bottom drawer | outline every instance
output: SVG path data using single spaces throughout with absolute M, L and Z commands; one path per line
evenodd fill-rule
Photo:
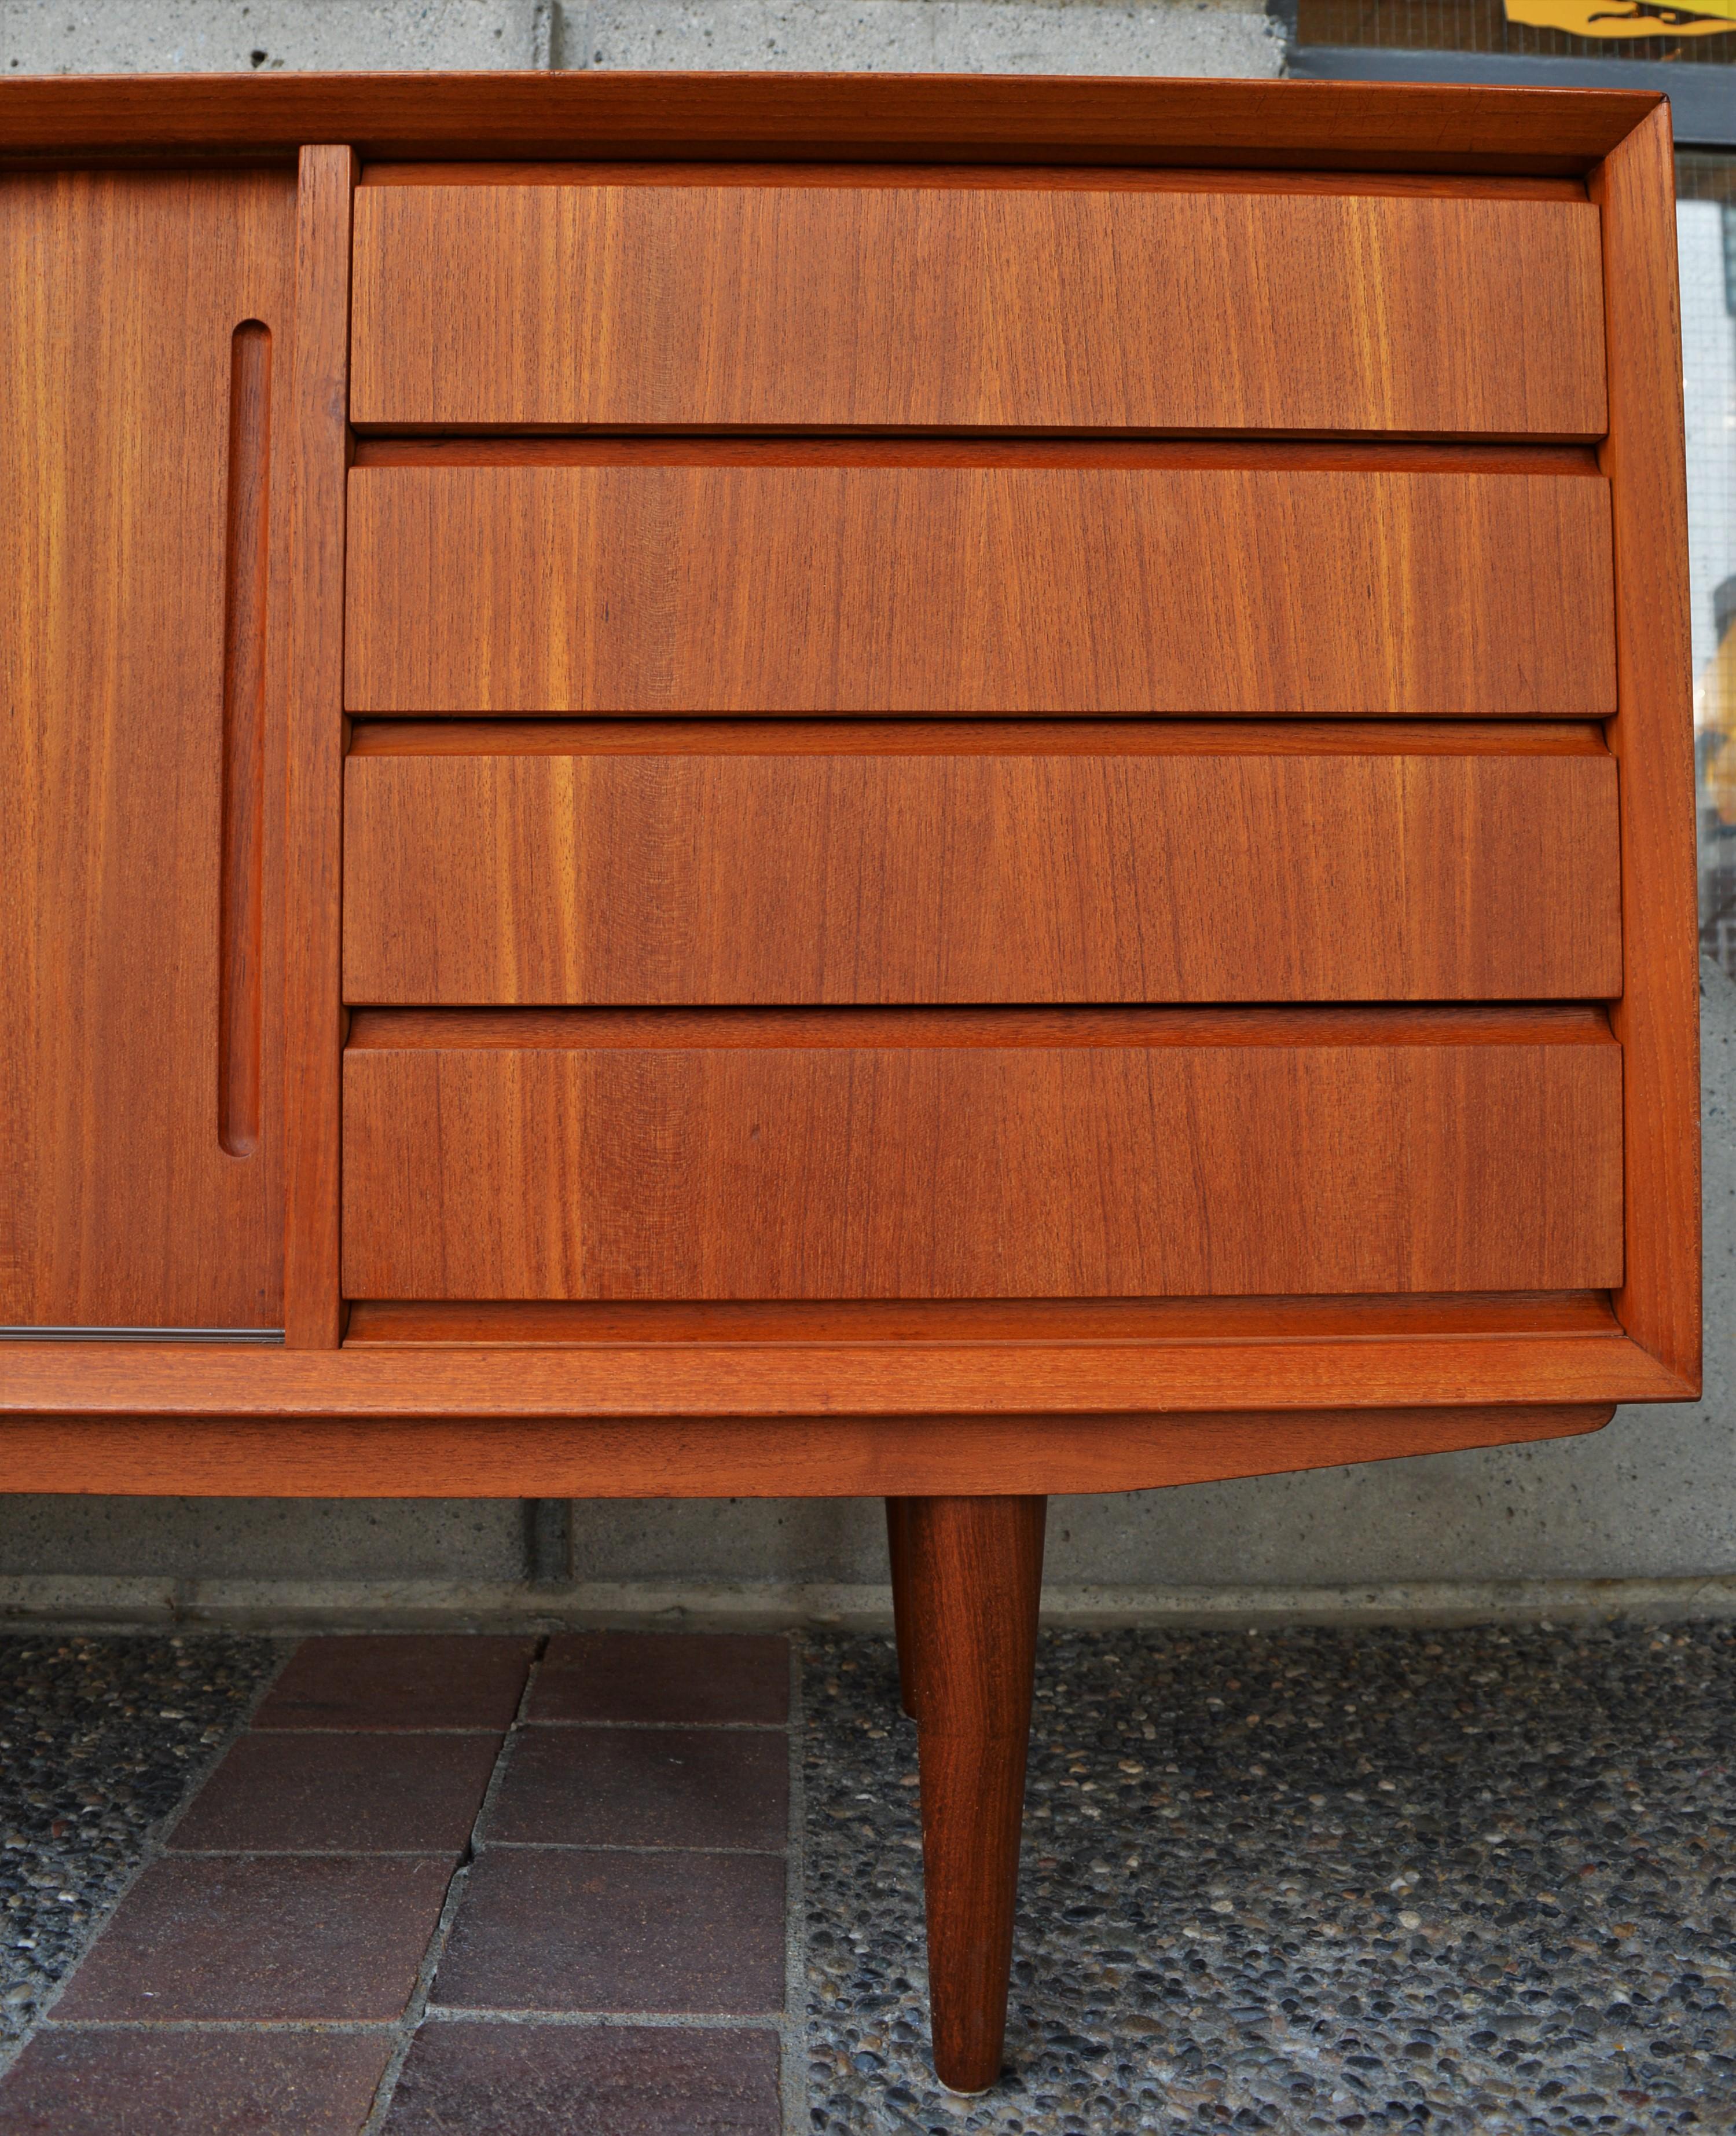
M 343 1276 L 348 1297 L 384 1299 L 975 1299 L 1585 1289 L 1622 1279 L 1621 1052 L 1597 1009 L 1535 1010 L 370 1012 L 356 1017 L 345 1063 Z

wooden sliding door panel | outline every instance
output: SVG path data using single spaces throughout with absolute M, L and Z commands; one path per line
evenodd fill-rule
M 1621 1054 L 1594 1010 L 1497 1011 L 896 1012 L 364 1014 L 345 1056 L 344 1281 L 347 1295 L 381 1299 L 985 1298 L 1600 1289 L 1621 1279 Z
M 573 165 L 544 183 L 367 184 L 356 197 L 352 415 L 376 425 L 1011 428 L 1282 430 L 1597 437 L 1605 427 L 1598 216 L 1585 200 L 1313 190 L 1144 172 L 720 172 L 646 167 L 642 182 L 590 182 Z
M 572 723 L 377 725 L 360 728 L 346 765 L 345 993 L 351 1002 L 386 1005 L 855 1003 L 1599 998 L 1622 988 L 1615 765 L 1595 728 L 1049 723 Z
M 1602 717 L 1614 708 L 1607 486 L 1593 473 L 1130 465 L 777 464 L 367 465 L 351 473 L 347 660 L 348 706 L 359 712 L 1174 713 Z
M 285 376 L 295 190 L 289 173 L 7 175 L 0 185 L 0 775 L 7 818 L 0 870 L 0 1323 L 27 1325 L 269 1325 L 280 1321 L 281 1264 L 275 883 L 280 852 L 266 658 L 279 498 L 271 473 Z

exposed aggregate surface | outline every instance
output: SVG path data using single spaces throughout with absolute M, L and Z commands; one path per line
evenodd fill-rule
M 66 1975 L 145 1852 L 153 1827 L 180 1803 L 219 1747 L 241 1723 L 258 1690 L 284 1653 L 268 1639 L 220 1635 L 80 1637 L 54 1634 L 0 1636 L 0 2056 L 5 2056 L 34 2022 L 42 2001 Z
M 1263 1634 L 1135 1631 L 1047 1635 L 1040 1657 L 1006 2074 L 995 2095 L 972 2102 L 941 2093 L 927 2065 L 914 1726 L 900 1716 L 889 1642 L 843 1635 L 811 1639 L 806 1668 L 809 2117 L 817 2133 L 1000 2131 L 1045 2136 L 1215 2129 L 1429 2131 L 1433 2136 L 1736 2128 L 1736 1626 L 1711 1624 L 1416 1630 L 1303 1629 Z
M 1426 2131 L 1462 2136 L 1736 2129 L 1736 1626 L 1049 1634 L 1040 1661 L 1007 2075 L 990 2099 L 961 2102 L 938 2091 L 927 2063 L 914 1729 L 899 1715 L 890 1643 L 870 1637 L 811 1636 L 806 1668 L 808 2119 L 817 2136 L 925 2131 L 1060 2136 L 1215 2129 Z M 27 2027 L 172 1812 L 240 1721 L 284 1650 L 260 1638 L 0 1637 L 0 2056 Z

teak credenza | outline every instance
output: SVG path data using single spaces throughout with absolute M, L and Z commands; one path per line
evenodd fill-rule
M 907 1700 L 919 1724 L 937 2068 L 965 2091 L 999 2070 L 1045 1499 L 1589 1432 L 1619 1403 L 1688 1399 L 1699 1387 L 1696 930 L 1683 457 L 1668 112 L 1647 95 L 1212 82 L 579 75 L 0 83 L 0 662 L 5 684 L 0 1058 L 0 1438 L 9 1490 L 247 1494 L 885 1496 Z

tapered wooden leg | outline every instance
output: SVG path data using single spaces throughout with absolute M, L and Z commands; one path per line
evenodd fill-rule
M 933 2047 L 936 2074 L 948 2089 L 967 2095 L 987 2090 L 999 2077 L 1004 2039 L 1035 1659 L 1046 1500 L 1036 1497 L 913 1498 L 904 1516 L 914 1699 L 918 1724 Z
M 908 1527 L 909 1500 L 900 1498 L 887 1498 L 885 1506 L 895 1638 L 899 1666 L 901 1707 L 906 1716 L 915 1718 L 914 1672 L 914 1634 L 910 1611 Z

